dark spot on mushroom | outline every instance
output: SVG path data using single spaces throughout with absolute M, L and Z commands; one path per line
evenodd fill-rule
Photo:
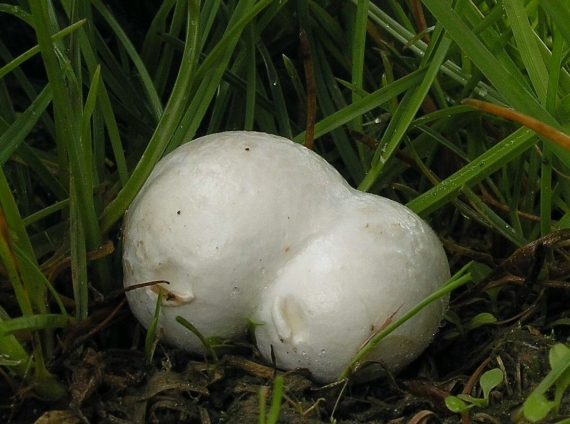
M 251 148 L 247 147 L 246 146 L 245 151 L 249 151 L 250 149 Z
M 370 224 L 368 222 L 365 227 L 365 228 L 369 228 Z
M 370 330 L 372 333 L 375 329 L 375 326 L 373 325 L 374 324 L 370 325 Z
M 177 213 L 177 215 L 180 215 L 181 214 L 181 210 L 178 210 Z
M 285 252 L 289 252 L 290 251 L 290 247 L 286 247 L 284 250 Z
M 184 300 L 181 297 L 162 286 L 155 285 L 150 287 L 151 291 L 152 291 L 157 294 L 157 295 L 161 293 L 162 294 L 162 298 L 164 301 L 173 302 L 180 304 L 184 304 Z

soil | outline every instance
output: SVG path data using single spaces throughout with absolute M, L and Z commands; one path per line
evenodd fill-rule
M 432 346 L 416 361 L 401 374 L 363 384 L 340 382 L 323 387 L 312 382 L 305 370 L 282 372 L 259 359 L 254 347 L 243 344 L 222 355 L 217 362 L 209 362 L 157 343 L 152 362 L 148 362 L 142 349 L 130 348 L 100 348 L 126 331 L 132 335 L 130 342 L 145 336 L 129 313 L 124 302 L 112 325 L 87 342 L 83 349 L 72 352 L 55 367 L 69 391 L 69 398 L 55 404 L 42 402 L 28 390 L 4 399 L 0 421 L 7 423 L 165 423 L 223 423 L 244 424 L 260 422 L 260 402 L 266 402 L 266 412 L 271 408 L 273 382 L 278 374 L 284 377 L 284 391 L 278 423 L 298 424 L 329 423 L 345 424 L 368 423 L 502 423 L 517 422 L 523 401 L 550 370 L 548 357 L 549 349 L 562 334 L 545 337 L 532 325 L 486 325 L 461 334 L 449 323 L 441 330 Z M 465 419 L 445 406 L 445 397 L 463 392 L 479 398 L 483 397 L 477 381 L 482 372 L 494 368 L 500 368 L 506 377 L 490 394 L 488 407 L 473 407 Z M 559 413 L 561 417 L 570 414 L 570 399 L 564 398 Z M 2 393 L 9 393 L 11 388 L 3 387 Z
M 276 376 L 283 376 L 284 389 L 278 423 L 304 424 L 323 423 L 349 424 L 364 423 L 409 424 L 428 423 L 522 423 L 521 410 L 524 401 L 550 371 L 549 352 L 556 343 L 566 342 L 570 336 L 568 266 L 566 247 L 570 230 L 561 230 L 514 251 L 503 260 L 495 260 L 491 242 L 477 258 L 477 266 L 472 268 L 473 283 L 454 292 L 442 327 L 427 350 L 398 376 L 391 375 L 362 384 L 349 380 L 324 386 L 314 383 L 306 370 L 281 371 L 264 361 L 253 345 L 243 342 L 219 352 L 217 361 L 191 355 L 160 342 L 160 333 L 153 344 L 151 361 L 147 359 L 144 348 L 146 333 L 132 316 L 122 293 L 93 304 L 88 319 L 58 335 L 57 355 L 49 367 L 67 389 L 68 397 L 57 402 L 45 402 L 35 396 L 33 386 L 27 386 L 5 374 L 0 381 L 0 423 L 70 424 L 85 423 L 226 423 L 241 424 L 271 422 L 260 420 L 260 405 L 265 404 L 265 415 L 270 412 Z M 447 408 L 445 399 L 452 395 L 469 395 L 476 399 L 485 399 L 479 380 L 482 374 L 490 369 L 501 369 L 504 379 L 489 392 L 487 406 L 475 405 L 462 415 Z M 452 268 L 459 269 L 476 251 L 453 247 L 449 238 L 445 242 Z M 562 397 L 558 415 L 551 414 L 543 422 L 556 422 L 570 415 L 570 396 Z M 467 238 L 459 244 L 481 247 Z M 546 396 L 554 396 L 552 388 Z

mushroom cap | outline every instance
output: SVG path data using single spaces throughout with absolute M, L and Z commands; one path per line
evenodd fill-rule
M 152 281 L 167 282 L 126 292 L 133 314 L 147 328 L 152 321 L 160 287 L 162 292 L 159 326 L 163 328 L 164 340 L 184 349 L 200 353 L 204 349 L 197 337 L 174 320 L 179 315 L 192 323 L 204 336 L 236 340 L 246 335 L 248 319 L 264 324 L 256 327 L 256 340 L 263 355 L 269 360 L 273 346 L 278 366 L 284 368 L 307 367 L 319 381 L 332 381 L 349 362 L 363 343 L 395 313 L 399 316 L 439 288 L 449 277 L 448 263 L 438 238 L 424 221 L 404 206 L 384 198 L 352 189 L 334 168 L 312 151 L 281 137 L 252 132 L 228 132 L 201 137 L 176 149 L 158 163 L 125 215 L 123 245 L 124 287 Z M 391 370 L 399 370 L 422 352 L 436 331 L 448 302 L 445 298 L 431 304 L 379 344 L 365 359 L 380 361 Z

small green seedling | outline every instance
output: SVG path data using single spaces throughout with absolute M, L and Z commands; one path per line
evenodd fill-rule
M 212 357 L 215 362 L 218 362 L 218 357 L 213 346 L 212 342 L 217 343 L 219 342 L 219 339 L 215 337 L 209 338 L 204 337 L 202 333 L 192 324 L 184 318 L 180 316 L 176 316 L 176 321 L 181 324 L 187 329 L 189 330 L 197 336 L 201 342 L 206 352 Z
M 570 384 L 570 348 L 563 344 L 555 344 L 550 350 L 549 355 L 549 359 L 551 370 L 526 400 L 523 406 L 523 413 L 525 418 L 532 422 L 537 422 L 542 420 L 551 412 L 557 414 L 564 393 Z M 553 386 L 555 390 L 553 400 L 547 400 L 546 393 Z
M 277 376 L 274 381 L 273 388 L 272 400 L 269 412 L 266 417 L 266 404 L 268 388 L 265 386 L 260 389 L 259 394 L 259 424 L 276 424 L 279 418 L 282 403 L 284 380 L 282 376 Z
M 147 364 L 151 362 L 153 357 L 156 346 L 157 338 L 156 330 L 158 323 L 161 307 L 162 293 L 162 289 L 159 285 L 159 293 L 157 299 L 154 315 L 152 320 L 148 328 L 145 340 L 145 355 Z
M 465 324 L 461 322 L 461 320 L 458 314 L 451 310 L 448 310 L 444 316 L 445 320 L 451 323 L 456 327 L 456 331 L 452 331 L 447 334 L 447 338 L 453 338 L 461 335 L 462 336 L 471 330 L 485 325 L 496 323 L 497 321 L 496 317 L 492 313 L 485 312 L 478 314 L 472 318 L 470 322 Z
M 497 322 L 497 320 L 493 314 L 486 312 L 484 312 L 474 316 L 469 325 L 469 329 L 473 329 L 484 325 L 491 324 Z
M 489 405 L 489 400 L 490 392 L 502 382 L 504 376 L 502 370 L 496 368 L 486 372 L 481 376 L 479 381 L 483 394 L 483 398 L 477 398 L 470 395 L 462 394 L 455 396 L 448 396 L 445 401 L 448 409 L 453 412 L 459 413 L 464 419 L 467 415 L 469 410 L 474 407 L 478 407 L 483 408 Z

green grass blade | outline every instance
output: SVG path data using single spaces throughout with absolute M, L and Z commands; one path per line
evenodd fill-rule
M 3 77 L 17 68 L 29 59 L 40 52 L 39 46 L 35 46 L 30 49 L 12 60 L 1 68 L 0 69 L 0 78 L 4 78 Z M 84 25 L 87 21 L 83 20 L 71 25 L 51 36 L 52 41 L 56 42 L 75 31 Z
M 284 96 L 283 94 L 282 85 L 280 81 L 268 50 L 263 43 L 258 40 L 256 44 L 262 58 L 265 64 L 275 109 L 275 114 L 278 122 L 279 134 L 287 138 L 291 139 L 293 136 L 290 123 Z
M 52 93 L 51 88 L 48 84 L 34 101 L 0 137 L 0 166 L 2 166 L 12 155 L 36 125 L 41 116 L 47 108 L 52 99 Z
M 13 239 L 3 206 L 0 205 L 0 259 L 4 265 L 8 277 L 15 295 L 20 310 L 24 316 L 31 316 L 34 312 L 31 300 L 25 286 L 14 250 L 14 243 Z
M 184 143 L 193 139 L 199 127 L 224 74 L 242 32 L 249 23 L 266 7 L 270 4 L 272 0 L 248 1 L 242 0 L 237 5 L 231 16 L 228 26 L 223 36 L 196 71 L 195 80 L 201 82 L 181 121 L 181 125 L 172 138 L 165 153 L 169 152 Z
M 195 18 L 199 12 L 199 1 L 189 1 L 185 49 L 183 54 L 181 66 L 170 98 L 150 142 L 128 181 L 115 199 L 109 204 L 100 217 L 100 223 L 103 233 L 107 232 L 121 217 L 142 186 L 144 182 L 164 152 L 182 117 L 184 107 L 187 102 L 196 63 L 198 53 L 196 48 L 198 43 L 200 31 L 198 22 Z
M 407 204 L 407 206 L 417 213 L 422 216 L 428 215 L 456 197 L 463 186 L 471 187 L 481 181 L 507 163 L 516 158 L 537 142 L 536 135 L 531 131 L 525 128 L 518 130 L 494 146 L 457 172 L 443 181 L 438 185 L 429 190 Z
M 362 115 L 388 102 L 400 94 L 420 83 L 425 76 L 426 68 L 415 71 L 404 77 L 385 87 L 381 88 L 374 92 L 366 96 L 324 118 L 315 124 L 315 138 L 320 137 L 336 129 Z M 303 132 L 293 138 L 296 143 L 302 143 L 305 136 L 305 132 Z
M 517 248 L 527 245 L 528 241 L 510 225 L 508 224 L 500 217 L 487 205 L 469 188 L 463 187 L 461 191 L 469 201 L 472 206 L 482 219 L 484 223 L 506 239 L 511 241 Z
M 71 325 L 77 321 L 72 317 L 54 314 L 36 314 L 38 315 L 14 318 L 0 322 L 0 339 L 8 335 L 11 335 L 17 332 L 24 331 L 36 331 L 48 329 L 62 328 Z
M 415 88 L 408 91 L 400 103 L 385 132 L 380 143 L 381 148 L 376 153 L 370 170 L 357 188 L 367 192 L 372 186 L 379 176 L 386 163 L 394 154 L 426 96 L 436 77 L 451 45 L 451 41 L 444 37 L 439 44 L 427 69 L 426 74 L 420 85 Z M 433 37 L 431 42 L 436 42 L 437 38 Z
M 255 66 L 246 66 L 246 77 L 247 81 L 246 90 L 246 95 L 244 117 L 244 130 L 249 131 L 254 130 L 255 110 L 256 106 L 257 80 L 257 70 Z M 245 49 L 246 61 L 247 64 L 256 63 L 256 52 L 255 31 L 255 27 L 252 21 L 245 30 L 245 39 L 244 41 L 246 45 Z
M 26 143 L 22 142 L 17 149 L 16 154 L 29 168 L 33 172 L 37 175 L 38 178 L 56 198 L 63 200 L 67 199 L 69 195 L 67 190 L 61 183 L 42 159 L 38 156 L 37 152 Z
M 521 82 L 525 79 L 521 73 L 512 74 L 512 69 L 507 70 L 476 36 L 455 12 L 451 9 L 447 3 L 434 0 L 424 0 L 426 5 L 437 19 L 440 24 L 444 26 L 450 35 L 459 46 L 480 69 L 512 107 L 559 130 L 562 126 L 541 106 L 536 97 L 532 96 Z M 552 148 L 557 157 L 568 167 L 570 167 L 570 152 L 567 151 L 552 143 Z
M 370 3 L 369 17 L 379 26 L 398 40 L 405 44 L 415 37 L 415 33 L 404 27 L 376 5 Z M 450 77 L 461 84 L 468 84 L 471 77 L 471 74 L 466 74 L 460 66 L 448 60 L 442 65 L 442 73 Z M 475 92 L 479 93 L 488 100 L 500 103 L 505 101 L 499 92 L 487 84 L 480 82 L 476 84 Z M 419 40 L 409 46 L 410 50 L 420 57 L 423 57 L 428 47 L 423 41 Z M 356 5 L 358 0 L 351 0 Z
M 524 6 L 520 0 L 504 0 L 503 2 L 507 15 L 509 19 L 518 50 L 525 65 L 525 69 L 528 73 L 534 89 L 541 103 L 545 105 L 546 101 L 548 78 L 548 71 L 540 53 L 533 29 L 531 27 L 526 14 Z
M 38 42 L 42 53 L 53 94 L 53 105 L 56 122 L 57 139 L 61 149 L 67 152 L 67 157 L 61 156 L 62 164 L 69 159 L 71 178 L 75 178 L 75 185 L 77 189 L 78 203 L 81 210 L 82 223 L 86 234 L 86 242 L 89 249 L 94 249 L 101 244 L 101 236 L 93 203 L 92 186 L 92 175 L 93 169 L 90 162 L 85 159 L 89 157 L 89 150 L 81 136 L 80 124 L 82 120 L 81 115 L 81 107 L 77 105 L 81 102 L 80 83 L 76 78 L 69 61 L 56 45 L 52 43 L 49 31 L 50 15 L 45 4 L 32 3 L 32 10 Z
M 127 35 L 105 5 L 99 0 L 91 0 L 91 2 L 111 27 L 117 38 L 129 56 L 138 72 L 141 82 L 146 94 L 146 98 L 149 103 L 149 107 L 156 122 L 159 121 L 164 111 L 159 97 L 152 80 L 140 56 Z
M 161 5 L 157 12 L 156 12 L 145 36 L 140 55 L 143 62 L 151 75 L 155 75 L 157 67 L 160 65 L 160 55 L 162 51 L 162 47 L 161 46 L 163 42 L 161 35 L 166 32 L 166 22 L 171 11 L 175 4 L 178 3 L 178 0 L 164 0 Z
M 276 376 L 274 380 L 273 387 L 272 400 L 268 415 L 266 422 L 268 424 L 277 424 L 279 420 L 280 413 L 283 400 L 284 388 L 284 380 L 283 376 Z
M 376 346 L 386 337 L 415 315 L 426 306 L 435 301 L 447 295 L 456 289 L 471 281 L 471 274 L 461 275 L 461 270 L 457 275 L 453 276 L 447 283 L 434 293 L 427 297 L 381 331 L 366 343 L 352 359 L 350 363 L 337 379 L 337 381 L 343 380 L 349 376 L 354 368 L 365 356 L 369 352 Z
M 567 6 L 563 1 L 559 0 L 541 0 L 540 5 L 545 10 L 549 17 L 556 25 L 556 31 L 560 33 L 565 40 L 567 44 L 570 44 L 570 29 L 568 23 L 570 20 L 570 13 Z
M 356 89 L 363 89 L 364 73 L 364 59 L 366 47 L 366 29 L 368 18 L 369 0 L 359 1 L 356 10 L 354 28 L 354 39 L 352 43 L 353 50 L 352 51 L 352 83 Z M 353 130 L 362 131 L 362 115 L 360 115 L 353 120 Z M 361 97 L 354 91 L 352 94 L 352 104 Z
M 85 240 L 85 235 L 81 217 L 81 209 L 77 203 L 78 197 L 76 194 L 75 181 L 73 178 L 70 184 L 71 195 L 70 210 L 70 245 L 71 267 L 73 290 L 76 310 L 75 314 L 76 318 L 81 320 L 87 318 L 88 314 L 88 305 L 89 301 L 87 263 L 86 254 L 87 250 Z M 107 293 L 111 288 L 107 283 Z

